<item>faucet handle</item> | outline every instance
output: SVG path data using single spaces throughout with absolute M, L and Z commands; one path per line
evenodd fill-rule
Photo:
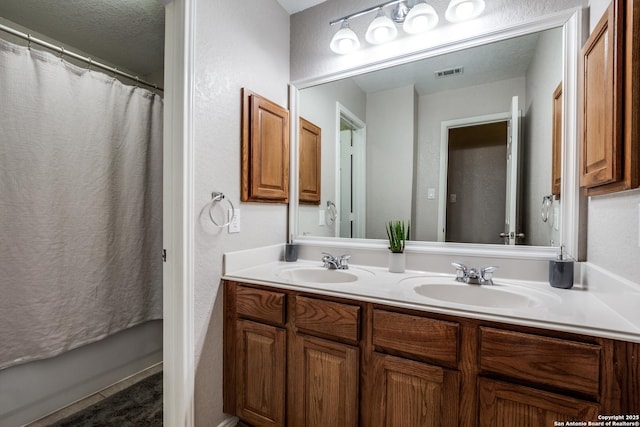
M 462 264 L 454 262 L 450 263 L 456 270 L 456 281 L 460 281 L 461 282 L 465 281 L 465 278 L 467 274 L 467 270 L 468 270 L 466 266 Z
M 350 254 L 346 254 L 344 255 L 340 255 L 337 259 L 339 266 L 340 269 L 348 269 L 348 260 L 349 260 L 351 256 Z
M 494 266 L 490 266 L 486 267 L 483 267 L 480 271 L 480 276 L 483 281 L 487 284 L 488 284 L 492 285 L 493 283 L 492 279 L 494 271 L 498 270 L 498 267 Z

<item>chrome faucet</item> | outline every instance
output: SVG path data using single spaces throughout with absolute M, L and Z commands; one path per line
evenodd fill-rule
M 457 281 L 469 284 L 480 285 L 493 285 L 493 279 L 492 281 L 493 273 L 499 268 L 494 266 L 484 267 L 479 270 L 475 268 L 468 268 L 462 264 L 454 262 L 450 264 L 456 269 L 456 281 Z
M 351 255 L 342 255 L 334 257 L 334 256 L 326 252 L 322 252 L 323 256 L 322 260 L 323 262 L 323 267 L 330 269 L 336 269 L 345 270 L 349 268 L 348 261 Z

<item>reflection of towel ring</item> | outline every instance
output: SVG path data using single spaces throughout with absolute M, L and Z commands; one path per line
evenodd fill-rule
M 326 225 L 333 225 L 335 221 L 337 216 L 337 212 L 336 205 L 331 201 L 327 201 L 327 215 L 325 221 Z
M 233 220 L 235 216 L 235 208 L 231 201 L 225 198 L 225 195 L 221 192 L 212 192 L 212 200 L 209 207 L 209 216 L 213 224 L 217 227 L 222 228 L 228 226 Z M 215 220 L 212 211 L 216 204 L 222 200 L 226 200 L 229 205 L 231 209 L 231 215 L 229 219 L 226 223 L 222 224 L 218 224 Z
M 549 219 L 549 210 L 551 206 L 553 203 L 553 195 L 549 195 L 543 197 L 541 212 L 542 221 L 546 223 Z

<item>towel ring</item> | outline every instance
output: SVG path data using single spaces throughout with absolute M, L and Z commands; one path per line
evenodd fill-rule
M 549 218 L 549 210 L 554 201 L 553 196 L 554 195 L 550 195 L 548 196 L 544 196 L 543 198 L 541 210 L 541 218 L 544 223 L 548 222 Z
M 235 216 L 235 208 L 231 201 L 225 197 L 224 193 L 220 192 L 212 192 L 212 199 L 209 208 L 209 216 L 213 224 L 217 227 L 222 228 L 228 226 L 233 220 Z M 226 223 L 222 224 L 218 224 L 214 218 L 212 211 L 216 204 L 222 200 L 226 200 L 230 207 L 232 212 L 230 219 Z

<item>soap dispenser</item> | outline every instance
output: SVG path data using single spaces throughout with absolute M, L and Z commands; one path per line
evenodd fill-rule
M 574 264 L 573 260 L 567 258 L 564 253 L 564 248 L 562 245 L 557 259 L 549 261 L 549 282 L 552 287 L 565 289 L 569 289 L 573 287 L 574 273 Z

